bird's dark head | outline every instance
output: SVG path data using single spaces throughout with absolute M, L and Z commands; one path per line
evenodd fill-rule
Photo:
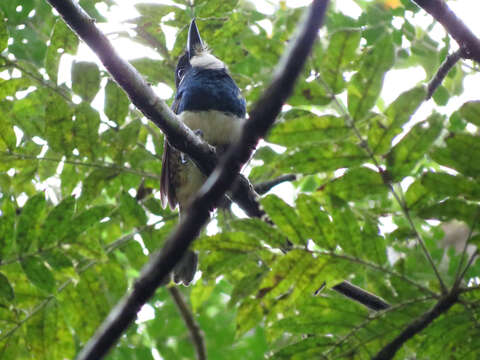
M 189 27 L 186 51 L 180 58 L 176 66 L 175 79 L 176 87 L 178 88 L 186 74 L 194 67 L 203 69 L 222 70 L 226 70 L 225 64 L 220 60 L 210 53 L 207 46 L 202 40 L 198 29 L 195 20 L 192 20 Z

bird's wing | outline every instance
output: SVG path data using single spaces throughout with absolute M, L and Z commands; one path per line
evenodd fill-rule
M 173 158 L 178 157 L 178 151 L 171 146 L 165 137 L 164 144 L 164 149 L 162 159 L 162 167 L 160 187 L 161 203 L 163 207 L 165 207 L 168 199 L 169 204 L 172 210 L 176 207 L 177 203 L 175 188 L 175 181 L 174 177 L 175 175 L 175 171 L 172 171 L 172 162 Z M 180 99 L 175 99 L 172 105 L 172 109 L 176 115 L 177 114 L 180 101 Z

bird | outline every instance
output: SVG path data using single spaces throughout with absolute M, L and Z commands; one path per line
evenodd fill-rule
M 172 107 L 179 119 L 205 141 L 216 148 L 218 157 L 227 151 L 229 145 L 239 137 L 246 115 L 246 102 L 239 88 L 231 76 L 227 67 L 223 62 L 212 54 L 205 42 L 201 37 L 194 18 L 189 26 L 185 53 L 179 58 L 175 72 L 175 79 L 176 91 Z M 167 200 L 170 207 L 174 210 L 178 204 L 180 217 L 184 214 L 193 197 L 206 180 L 206 176 L 201 172 L 190 158 L 170 145 L 167 138 L 164 143 L 160 189 L 162 206 L 167 207 Z M 175 267 L 173 271 L 173 280 L 178 284 L 190 285 L 195 275 L 198 262 L 198 256 L 193 250 L 188 250 L 181 260 Z

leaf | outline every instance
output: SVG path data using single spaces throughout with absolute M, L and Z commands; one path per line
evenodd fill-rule
M 462 197 L 468 200 L 476 201 L 480 200 L 480 184 L 476 181 L 460 175 L 451 175 L 446 173 L 434 172 L 426 172 L 421 179 L 421 184 L 429 191 L 436 196 L 439 200 L 448 197 Z
M 414 126 L 410 131 L 398 144 L 393 147 L 387 155 L 387 163 L 390 174 L 394 182 L 401 181 L 405 176 L 409 175 L 419 160 L 425 155 L 442 131 L 444 118 L 438 114 L 433 114 L 425 121 Z
M 308 237 L 312 239 L 319 247 L 331 250 L 335 249 L 336 246 L 334 230 L 332 223 L 329 218 L 327 213 L 322 209 L 320 203 L 312 196 L 308 196 L 304 194 L 300 194 L 296 200 L 296 206 L 304 226 L 308 232 Z
M 260 241 L 264 242 L 273 247 L 282 249 L 286 246 L 287 240 L 286 235 L 276 228 L 259 219 L 253 218 L 246 218 L 233 221 L 229 223 L 233 230 L 246 233 Z
M 346 82 L 343 76 L 343 71 L 345 71 L 351 62 L 355 60 L 357 49 L 360 43 L 361 35 L 361 31 L 354 29 L 343 29 L 333 33 L 330 39 L 328 48 L 322 60 L 320 67 L 322 77 L 330 89 L 334 94 L 338 94 L 345 89 Z
M 345 253 L 358 257 L 361 253 L 361 249 L 362 239 L 360 227 L 353 212 L 352 211 L 347 202 L 333 195 L 331 197 L 331 215 L 333 219 L 333 224 L 335 231 L 335 236 L 337 244 L 342 248 Z
M 73 149 L 73 138 L 72 129 L 73 125 L 72 118 L 72 111 L 70 105 L 60 96 L 55 94 L 50 96 L 47 101 L 45 112 L 45 136 L 52 150 L 59 154 L 69 154 Z
M 75 54 L 77 50 L 79 41 L 75 34 L 66 24 L 62 19 L 58 19 L 55 24 L 50 39 L 50 43 L 47 50 L 45 64 L 45 68 L 50 79 L 55 83 L 57 83 L 57 75 L 60 58 L 63 53 Z M 58 50 L 62 49 L 62 51 Z
M 89 228 L 94 225 L 107 216 L 112 210 L 111 206 L 103 205 L 95 206 L 82 212 L 73 218 L 71 222 L 70 236 L 64 240 L 67 242 L 71 242 L 76 239 L 76 237 Z
M 351 134 L 351 130 L 346 127 L 344 119 L 332 115 L 318 116 L 311 113 L 305 112 L 304 115 L 298 116 L 289 120 L 285 120 L 276 124 L 268 137 L 268 141 L 281 145 L 295 147 L 299 144 L 303 146 L 309 144 L 317 144 L 337 141 L 345 139 Z
M 94 63 L 80 61 L 82 62 L 74 62 L 72 68 L 72 90 L 76 93 L 81 96 L 83 100 L 89 103 L 92 101 L 99 90 L 100 86 L 100 72 L 97 65 Z
M 476 160 L 480 158 L 480 137 L 468 134 L 454 134 L 454 135 L 446 139 L 446 147 L 436 148 L 432 151 L 431 156 L 433 160 L 444 166 L 452 168 L 467 176 L 478 177 L 480 176 L 480 163 Z
M 9 35 L 8 31 L 7 26 L 3 12 L 0 11 L 0 52 L 7 48 Z
M 67 235 L 71 225 L 71 219 L 74 213 L 75 204 L 76 202 L 74 196 L 69 196 L 63 200 L 63 201 L 50 211 L 43 225 L 43 233 L 41 237 L 41 243 L 42 247 L 54 244 L 55 242 L 60 241 Z
M 384 76 L 387 70 L 391 68 L 394 62 L 394 49 L 392 39 L 390 35 L 384 35 L 374 46 L 371 50 L 366 53 L 362 59 L 362 64 L 358 72 L 354 75 L 347 88 L 348 92 L 348 110 L 354 120 L 361 120 L 375 104 L 381 90 Z
M 279 229 L 287 236 L 289 240 L 295 244 L 301 245 L 305 245 L 308 239 L 303 231 L 303 225 L 300 217 L 296 214 L 295 210 L 275 195 L 268 195 L 261 200 L 261 203 L 268 215 Z
M 37 236 L 39 225 L 46 207 L 45 194 L 42 192 L 28 199 L 21 212 L 18 220 L 17 229 L 16 242 L 19 253 L 23 254 L 27 252 L 37 240 Z
M 375 154 L 382 154 L 390 149 L 392 139 L 402 131 L 402 126 L 407 123 L 423 101 L 426 95 L 426 91 L 425 87 L 416 87 L 403 93 L 391 104 L 387 108 L 384 113 L 386 117 L 375 117 L 371 122 L 371 127 L 368 134 L 368 143 Z
M 118 210 L 123 220 L 127 227 L 138 227 L 146 224 L 147 220 L 147 216 L 145 213 L 145 211 L 139 203 L 127 193 L 123 192 L 120 196 L 119 202 L 120 204 Z
M 15 207 L 12 201 L 5 199 L 3 202 L 1 209 L 2 215 L 0 218 L 0 262 L 7 255 L 11 253 L 14 245 L 15 235 L 15 220 L 16 216 L 15 211 Z
M 175 86 L 174 78 L 172 75 L 174 70 L 163 60 L 157 60 L 146 58 L 141 58 L 139 59 L 135 59 L 129 62 L 150 82 L 156 84 L 162 82 L 167 84 L 171 87 Z M 143 3 L 138 5 L 144 5 Z
M 14 291 L 10 283 L 7 278 L 4 274 L 0 273 L 0 297 L 9 302 L 13 301 L 15 297 Z
M 480 126 L 480 101 L 470 101 L 465 103 L 464 103 L 460 109 L 460 113 L 463 118 L 469 122 L 477 126 Z
M 121 88 L 113 81 L 109 80 L 106 86 L 105 91 L 105 98 L 104 111 L 108 118 L 113 121 L 120 125 L 123 124 L 128 113 L 129 102 L 128 98 Z
M 35 256 L 29 256 L 21 261 L 21 265 L 27 277 L 32 284 L 41 289 L 47 292 L 52 292 L 55 287 L 55 280 L 51 271 L 48 269 L 40 258 Z
M 326 185 L 324 187 L 328 192 L 347 201 L 356 201 L 364 199 L 366 197 L 370 198 L 374 196 L 384 195 L 389 191 L 379 173 L 366 167 L 352 167 L 345 174 Z
M 73 124 L 74 144 L 81 154 L 88 155 L 91 160 L 95 159 L 99 153 L 99 147 L 98 134 L 100 122 L 100 117 L 98 112 L 85 102 L 83 102 L 75 108 L 75 121 Z

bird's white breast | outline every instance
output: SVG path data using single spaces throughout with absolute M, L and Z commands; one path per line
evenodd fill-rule
M 239 136 L 245 119 L 240 118 L 226 113 L 214 110 L 208 111 L 184 111 L 179 116 L 180 120 L 186 124 L 190 129 L 195 130 L 199 129 L 202 131 L 204 140 L 210 144 L 215 146 L 217 145 L 230 144 L 236 140 Z

